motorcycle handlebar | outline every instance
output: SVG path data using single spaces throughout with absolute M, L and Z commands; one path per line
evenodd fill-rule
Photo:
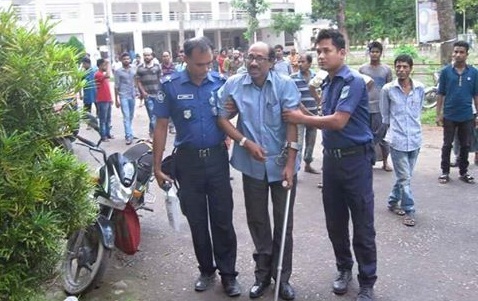
M 87 145 L 93 148 L 96 148 L 97 145 L 93 142 L 79 135 L 77 135 L 76 138 Z

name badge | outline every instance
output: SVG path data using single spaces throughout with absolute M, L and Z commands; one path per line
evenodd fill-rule
M 190 100 L 194 99 L 194 95 L 192 94 L 178 94 L 177 96 L 177 100 Z

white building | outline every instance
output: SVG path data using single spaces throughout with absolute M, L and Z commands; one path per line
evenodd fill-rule
M 75 36 L 85 44 L 87 52 L 96 53 L 98 49 L 106 52 L 109 39 L 116 55 L 124 51 L 140 53 L 143 47 L 151 47 L 157 53 L 165 50 L 169 50 L 175 53 L 180 49 L 179 38 L 180 19 L 182 15 L 185 39 L 200 35 L 204 35 L 211 39 L 218 50 L 224 47 L 248 47 L 243 35 L 247 25 L 247 14 L 233 7 L 230 0 L 92 0 L 0 0 L 4 6 L 13 5 L 21 22 L 28 24 L 34 24 L 40 18 L 49 17 L 60 22 L 55 29 L 55 33 L 60 41 L 67 41 L 71 36 Z M 257 32 L 257 40 L 261 40 L 272 45 L 281 44 L 290 47 L 294 46 L 294 40 L 292 36 L 282 33 L 278 35 L 270 29 L 272 13 L 284 12 L 311 13 L 311 0 L 269 0 L 269 10 L 258 17 L 260 28 Z M 313 26 L 306 24 L 302 33 L 297 36 L 307 40 L 301 42 L 300 46 L 309 47 Z M 106 34 L 109 27 L 110 35 Z

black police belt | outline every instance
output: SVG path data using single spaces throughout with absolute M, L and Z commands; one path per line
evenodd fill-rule
M 369 145 L 370 144 L 362 144 L 364 145 L 360 145 L 346 148 L 325 149 L 324 150 L 324 154 L 328 156 L 335 157 L 333 158 L 340 159 L 345 157 L 349 157 L 363 155 L 365 154 Z
M 216 155 L 217 154 L 221 153 L 226 150 L 226 147 L 224 143 L 223 143 L 218 144 L 218 145 L 207 148 L 202 148 L 202 149 L 186 146 L 178 146 L 176 151 L 177 155 L 182 156 L 191 156 L 196 157 L 201 159 Z

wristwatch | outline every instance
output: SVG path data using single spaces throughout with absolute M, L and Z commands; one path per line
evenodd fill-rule
M 245 136 L 243 137 L 242 138 L 239 142 L 239 146 L 243 147 L 245 143 L 247 140 L 247 139 Z
M 296 142 L 286 142 L 285 144 L 285 148 L 289 148 L 299 151 L 300 148 L 298 143 Z

